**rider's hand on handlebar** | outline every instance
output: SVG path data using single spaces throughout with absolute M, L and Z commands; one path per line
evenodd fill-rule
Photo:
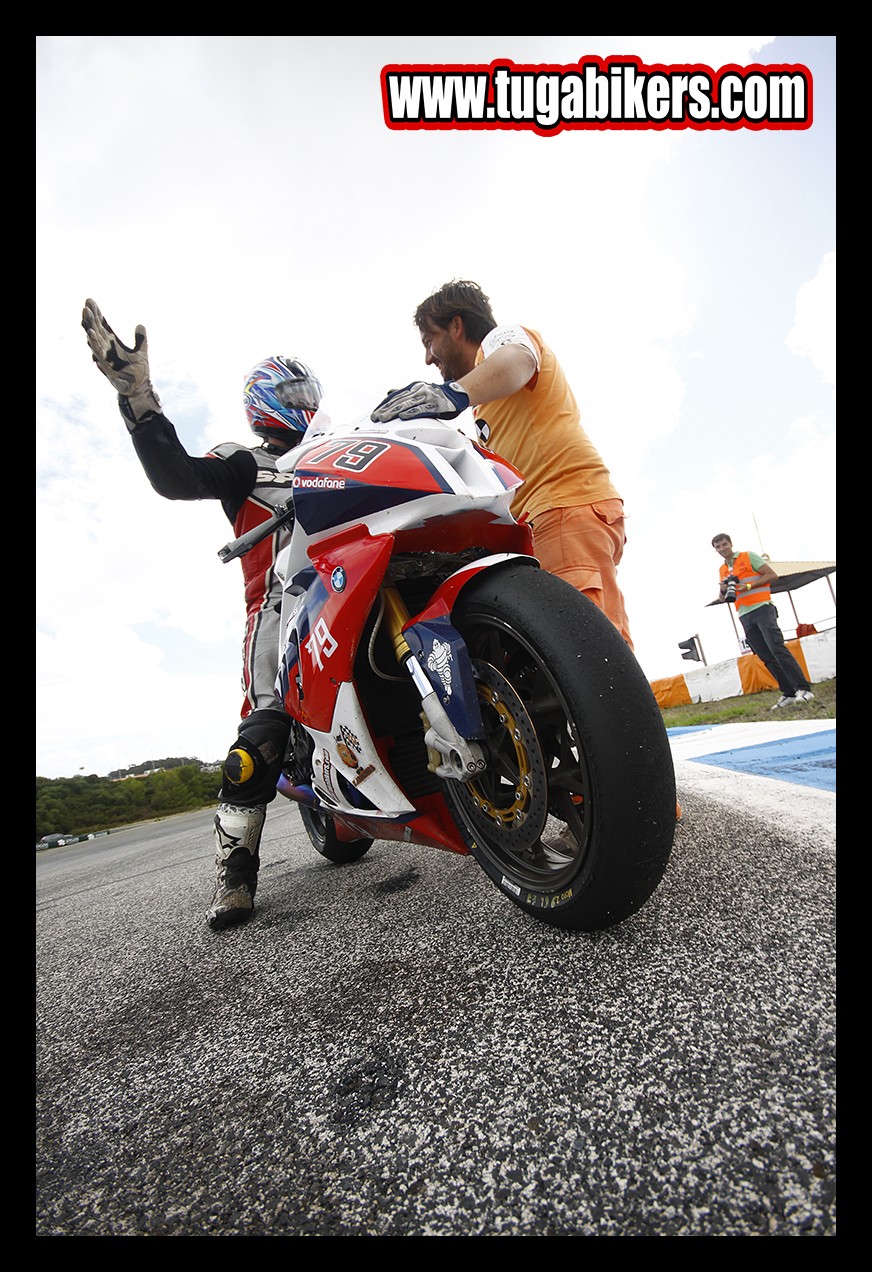
M 384 423 L 395 419 L 412 420 L 424 417 L 433 417 L 441 419 L 453 419 L 470 406 L 469 397 L 456 382 L 446 382 L 442 384 L 433 384 L 422 382 L 414 382 L 401 389 L 390 392 L 374 410 L 370 417 L 373 422 Z
M 124 413 L 135 422 L 151 411 L 161 411 L 161 404 L 150 380 L 146 328 L 141 325 L 136 326 L 134 347 L 130 348 L 120 340 L 106 321 L 93 299 L 87 299 L 82 314 L 82 325 L 85 331 L 95 364 L 129 406 L 129 412 Z

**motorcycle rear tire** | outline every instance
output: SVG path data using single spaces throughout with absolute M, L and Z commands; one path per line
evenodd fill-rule
M 362 838 L 351 841 L 339 840 L 333 818 L 329 815 L 304 805 L 299 806 L 300 815 L 310 841 L 318 853 L 335 864 L 350 864 L 362 858 L 375 841 L 370 838 Z
M 660 883 L 671 855 L 675 828 L 675 778 L 668 736 L 652 690 L 632 651 L 602 611 L 565 581 L 524 561 L 480 573 L 461 593 L 452 612 L 452 622 L 465 639 L 477 678 L 491 762 L 484 776 L 468 784 L 444 782 L 450 808 L 471 852 L 488 875 L 513 903 L 543 923 L 570 930 L 595 931 L 620 923 L 642 908 Z M 574 831 L 574 846 L 554 850 L 551 830 L 565 822 Z

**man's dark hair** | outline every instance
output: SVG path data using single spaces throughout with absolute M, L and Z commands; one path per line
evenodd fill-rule
M 730 536 L 724 533 L 720 533 L 713 536 L 712 541 L 712 547 L 718 540 L 725 539 L 732 545 L 732 540 Z
M 414 321 L 420 332 L 425 331 L 428 324 L 445 329 L 454 316 L 462 317 L 466 338 L 480 343 L 489 332 L 497 326 L 488 298 L 477 283 L 467 280 L 453 280 L 441 287 L 419 305 L 414 313 Z

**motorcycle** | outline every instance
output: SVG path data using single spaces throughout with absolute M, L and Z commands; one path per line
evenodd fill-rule
M 620 923 L 640 909 L 659 885 L 670 857 L 675 827 L 675 779 L 667 734 L 652 690 L 632 652 L 600 609 L 565 581 L 541 569 L 533 553 L 531 530 L 511 515 L 511 499 L 524 478 L 516 468 L 484 447 L 463 414 L 458 421 L 421 420 L 376 427 L 364 416 L 339 433 L 314 421 L 301 444 L 277 463 L 292 474 L 292 496 L 273 518 L 219 550 L 223 561 L 240 556 L 279 524 L 293 526 L 276 564 L 283 582 L 281 654 L 275 689 L 293 723 L 278 791 L 296 803 L 314 849 L 333 864 L 357 862 L 377 840 L 410 843 L 472 856 L 509 901 L 539 921 L 563 929 L 595 931 Z

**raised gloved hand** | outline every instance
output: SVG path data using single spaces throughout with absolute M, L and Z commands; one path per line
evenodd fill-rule
M 114 387 L 127 408 L 123 413 L 135 423 L 148 413 L 161 411 L 161 405 L 150 379 L 146 329 L 141 325 L 136 326 L 134 347 L 130 348 L 120 340 L 106 321 L 93 299 L 87 299 L 83 308 L 82 321 L 95 364 Z
M 433 417 L 441 419 L 453 419 L 470 406 L 469 397 L 457 382 L 446 382 L 442 384 L 432 384 L 418 381 L 410 384 L 399 390 L 391 391 L 370 415 L 372 422 L 385 423 L 395 419 L 412 420 L 424 417 Z

